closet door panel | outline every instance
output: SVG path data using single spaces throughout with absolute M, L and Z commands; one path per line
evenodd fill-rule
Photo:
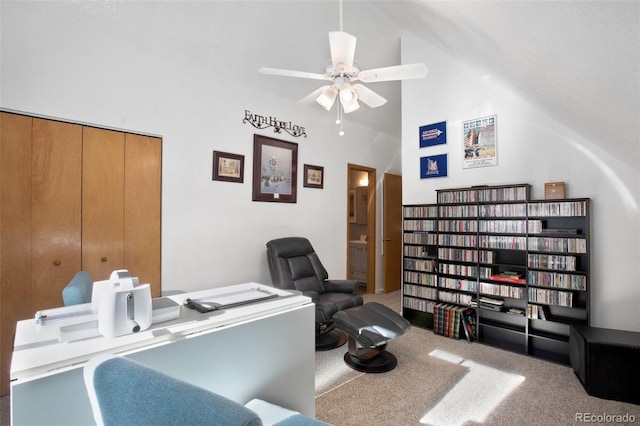
M 82 268 L 91 274 L 94 281 L 108 279 L 113 270 L 124 269 L 124 185 L 124 133 L 88 127 L 83 127 L 83 170 L 82 199 Z
M 62 306 L 62 290 L 81 268 L 81 198 L 82 126 L 48 120 L 34 119 L 33 125 L 32 186 L 32 253 L 33 311 Z
M 160 296 L 160 227 L 161 219 L 160 215 L 161 207 L 161 139 L 152 137 L 131 134 L 127 134 L 125 138 L 125 161 L 124 248 L 125 264 L 132 276 L 138 276 L 141 284 L 147 283 L 151 285 L 153 298 Z
M 31 136 L 32 118 L 8 113 L 0 113 L 0 206 L 0 285 L 0 396 L 9 393 L 11 353 L 12 355 L 16 321 L 33 317 L 34 313 L 31 306 Z

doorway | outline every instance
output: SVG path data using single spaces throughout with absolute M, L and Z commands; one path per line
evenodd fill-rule
M 369 167 L 352 164 L 348 164 L 347 199 L 347 277 L 361 282 L 361 290 L 367 293 L 375 293 L 376 289 L 376 202 L 376 170 Z

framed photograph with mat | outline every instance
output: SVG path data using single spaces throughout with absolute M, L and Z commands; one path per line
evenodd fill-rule
M 253 174 L 253 201 L 297 203 L 297 160 L 298 144 L 256 134 L 254 139 Z
M 317 166 L 305 164 L 304 167 L 303 174 L 304 178 L 303 185 L 305 187 L 322 189 L 324 180 L 324 168 L 321 166 Z
M 223 181 L 243 183 L 244 179 L 244 156 L 240 155 L 217 151 L 213 151 L 213 175 L 212 180 L 216 180 Z

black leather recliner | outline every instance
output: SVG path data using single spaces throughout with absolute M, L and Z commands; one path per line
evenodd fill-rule
M 288 237 L 269 241 L 266 245 L 268 264 L 273 284 L 277 288 L 289 290 L 297 290 L 311 298 L 316 305 L 316 350 L 326 350 L 338 347 L 346 343 L 347 337 L 344 333 L 334 329 L 333 315 L 342 310 L 363 305 L 363 298 L 359 295 L 353 294 L 359 284 L 356 280 L 329 280 L 327 271 L 322 264 L 308 239 L 301 237 Z

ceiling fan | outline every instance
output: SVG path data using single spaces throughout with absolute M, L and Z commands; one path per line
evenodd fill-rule
M 324 73 L 316 73 L 264 67 L 259 69 L 260 73 L 272 75 L 329 81 L 330 83 L 319 88 L 300 100 L 300 102 L 311 102 L 315 101 L 329 112 L 336 101 L 339 98 L 337 123 L 341 123 L 341 112 L 348 113 L 358 110 L 360 101 L 372 108 L 380 107 L 386 103 L 386 99 L 362 84 L 356 82 L 368 83 L 421 78 L 425 77 L 428 71 L 424 63 L 417 63 L 364 70 L 360 70 L 354 63 L 356 43 L 357 37 L 342 31 L 342 7 L 340 7 L 340 31 L 329 32 L 329 39 L 331 58 L 325 65 Z

